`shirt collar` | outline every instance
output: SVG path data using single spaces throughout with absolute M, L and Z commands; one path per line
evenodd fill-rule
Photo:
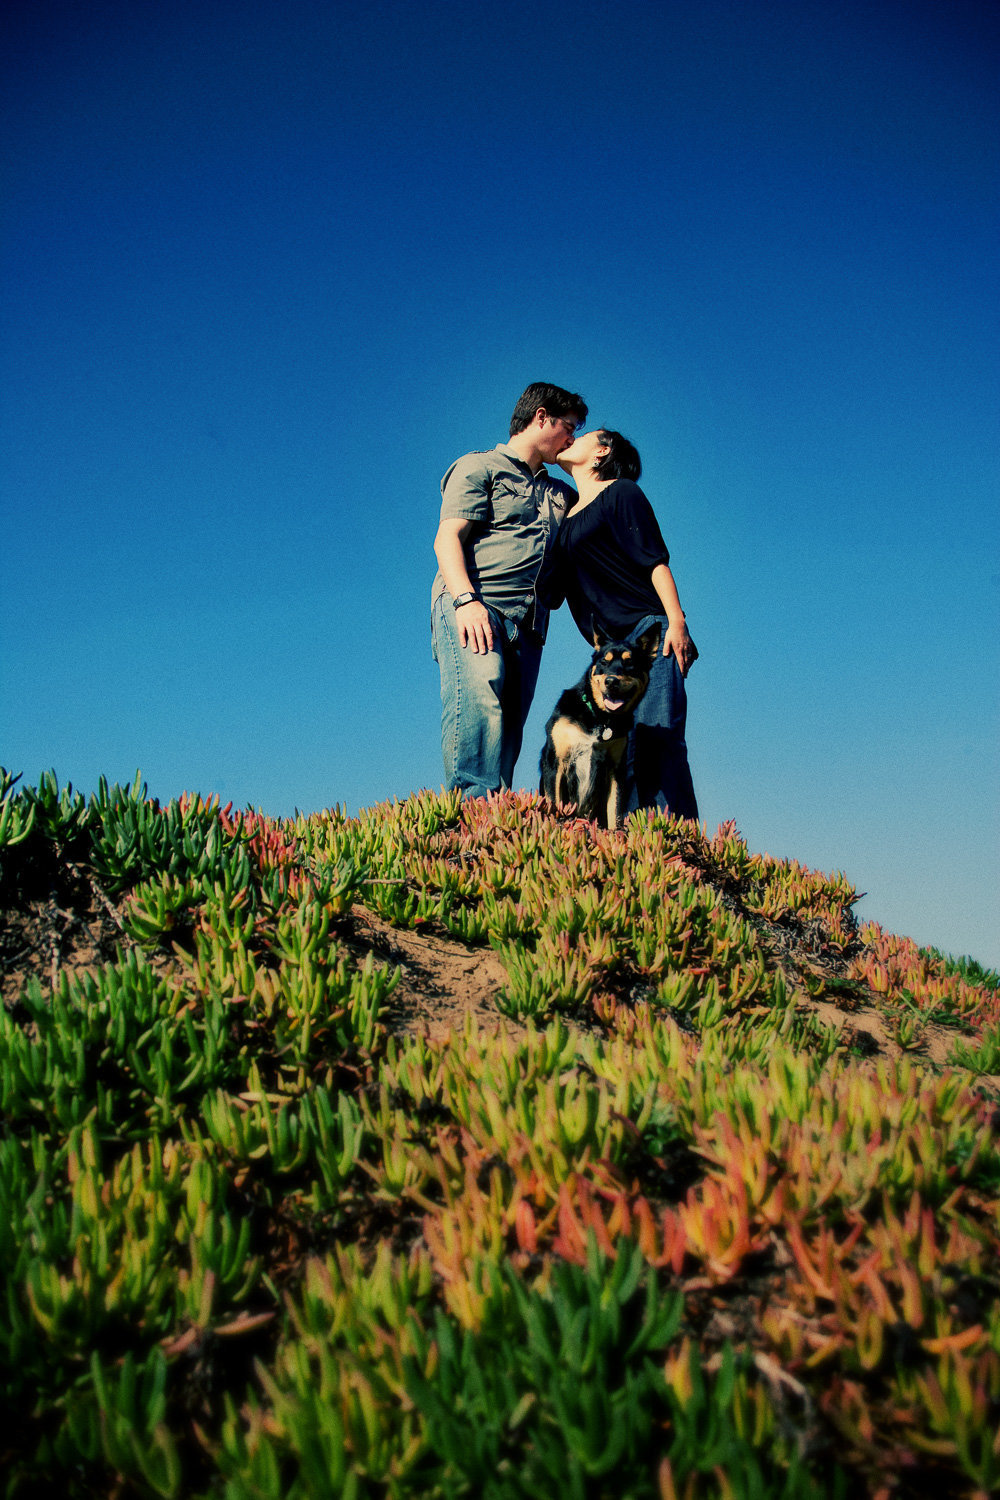
M 526 471 L 534 478 L 545 477 L 550 477 L 547 469 L 544 464 L 536 471 L 532 471 L 526 461 L 514 450 L 504 443 L 495 446 L 497 451 Z

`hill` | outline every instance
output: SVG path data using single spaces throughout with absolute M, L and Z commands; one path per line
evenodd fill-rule
M 856 921 L 849 880 L 751 853 L 736 830 L 642 817 L 609 834 L 518 793 L 472 803 L 428 792 L 348 818 L 338 809 L 281 821 L 188 795 L 163 807 L 137 781 L 83 798 L 50 775 L 28 789 L 0 780 L 0 1091 L 0 1262 L 5 1290 L 0 1369 L 8 1431 L 0 1443 L 7 1495 L 296 1497 L 327 1496 L 649 1497 L 653 1500 L 991 1495 L 1000 1485 L 1000 995 L 997 976 Z

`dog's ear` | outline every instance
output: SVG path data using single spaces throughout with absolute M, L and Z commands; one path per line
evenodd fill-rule
M 636 643 L 645 655 L 650 663 L 654 661 L 659 648 L 661 632 L 659 626 L 654 626 L 639 637 Z
M 608 638 L 592 620 L 591 638 L 596 651 L 600 651 L 608 639 Z

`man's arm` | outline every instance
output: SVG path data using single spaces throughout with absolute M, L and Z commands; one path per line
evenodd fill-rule
M 473 520 L 462 518 L 446 518 L 441 520 L 434 542 L 434 550 L 442 576 L 452 600 L 463 593 L 474 591 L 468 572 L 464 544 L 474 525 Z M 487 653 L 493 648 L 493 633 L 488 612 L 484 604 L 477 599 L 460 607 L 455 613 L 460 644 L 463 648 L 470 644 L 474 653 Z
M 664 656 L 669 655 L 672 650 L 684 677 L 699 654 L 688 633 L 684 614 L 681 607 L 675 582 L 668 564 L 660 563 L 651 572 L 651 582 L 661 602 L 668 621 L 668 626 L 664 634 L 662 650 Z

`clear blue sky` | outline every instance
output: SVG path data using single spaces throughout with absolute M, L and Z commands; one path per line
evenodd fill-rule
M 459 453 L 504 439 L 512 403 L 529 380 L 552 380 L 583 392 L 595 422 L 621 428 L 638 446 L 701 659 L 690 675 L 689 753 L 705 822 L 734 818 L 752 847 L 845 873 L 868 894 L 859 911 L 920 941 L 1000 964 L 998 844 L 998 79 L 1000 12 L 975 0 L 683 0 L 560 7 L 262 0 L 12 0 L 2 23 L 3 338 L 0 761 L 32 782 L 48 766 L 84 790 L 141 771 L 160 799 L 195 789 L 280 814 L 341 804 L 353 809 L 441 782 L 437 673 L 429 655 L 428 606 L 441 473 Z M 517 780 L 534 786 L 543 725 L 558 691 L 581 673 L 587 650 L 564 611 L 554 623 Z

